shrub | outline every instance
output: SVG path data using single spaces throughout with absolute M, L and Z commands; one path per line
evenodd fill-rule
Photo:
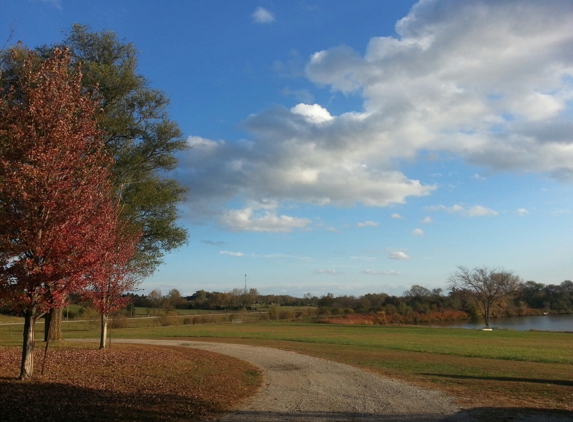
M 279 319 L 284 320 L 294 319 L 295 318 L 295 314 L 294 311 L 290 310 L 285 310 L 287 311 L 281 311 L 279 314 Z
M 111 317 L 109 321 L 109 326 L 114 329 L 125 328 L 129 327 L 128 326 L 128 320 L 125 316 L 121 315 L 116 315 L 118 316 Z
M 279 315 L 279 307 L 276 305 L 272 305 L 269 307 L 268 314 L 270 319 L 273 320 L 277 320 Z
M 178 317 L 170 315 L 161 315 L 163 316 L 159 316 L 159 321 L 162 326 L 166 326 L 177 325 L 179 324 L 180 320 Z

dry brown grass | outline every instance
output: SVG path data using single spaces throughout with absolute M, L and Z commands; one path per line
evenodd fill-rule
M 254 394 L 260 385 L 262 378 L 257 369 L 248 363 L 226 356 L 185 348 L 149 346 L 116 345 L 105 351 L 94 349 L 94 345 L 76 345 L 66 344 L 49 350 L 44 376 L 40 375 L 43 357 L 39 349 L 36 353 L 36 376 L 30 381 L 17 381 L 20 356 L 20 348 L 0 348 L 0 395 L 2 402 L 0 409 L 0 421 L 28 421 L 32 420 L 53 421 L 107 420 L 122 421 L 181 421 L 198 420 L 229 410 L 246 398 Z

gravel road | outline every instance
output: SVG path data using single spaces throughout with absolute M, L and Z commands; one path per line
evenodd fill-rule
M 259 392 L 236 411 L 220 419 L 225 422 L 270 422 L 279 421 L 316 422 L 337 421 L 368 422 L 462 420 L 459 416 L 460 409 L 444 394 L 411 386 L 404 383 L 377 376 L 351 366 L 287 351 L 270 348 L 233 344 L 170 340 L 122 340 L 116 339 L 115 342 L 122 342 L 189 347 L 229 355 L 251 363 L 261 369 L 264 374 L 264 383 Z

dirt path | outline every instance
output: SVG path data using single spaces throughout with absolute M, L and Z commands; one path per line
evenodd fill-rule
M 150 344 L 189 347 L 229 355 L 251 363 L 261 369 L 264 374 L 263 388 L 239 409 L 219 420 L 227 422 L 260 422 L 289 421 L 306 422 L 347 421 L 360 422 L 383 421 L 432 421 L 448 419 L 460 411 L 446 396 L 438 392 L 413 387 L 403 383 L 371 374 L 351 366 L 283 350 L 235 344 L 214 343 L 174 340 L 117 340 L 115 342 Z

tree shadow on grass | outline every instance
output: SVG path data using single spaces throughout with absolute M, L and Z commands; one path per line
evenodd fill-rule
M 232 413 L 225 417 L 217 420 L 220 422 L 312 422 L 410 422 L 437 422 L 443 420 L 444 416 L 435 414 L 389 414 L 367 413 L 341 412 L 319 412 L 315 411 L 297 412 L 270 412 L 248 411 L 238 411 Z
M 226 422 L 267 422 L 271 421 L 292 422 L 376 422 L 430 422 L 434 421 L 463 422 L 488 420 L 509 422 L 513 421 L 526 422 L 544 421 L 561 422 L 573 420 L 573 412 L 561 410 L 546 410 L 522 408 L 494 408 L 490 407 L 466 409 L 448 417 L 437 414 L 370 414 L 347 412 L 294 412 L 288 413 L 276 412 L 238 411 L 225 415 L 212 404 L 194 398 L 172 394 L 165 394 L 158 390 L 156 394 L 120 393 L 103 389 L 75 387 L 67 384 L 24 381 L 3 377 L 0 381 L 0 421 L 9 422 L 40 421 L 45 422 L 112 421 L 196 421 L 215 416 Z
M 491 381 L 514 382 L 520 382 L 541 384 L 548 385 L 569 386 L 573 387 L 573 381 L 569 380 L 549 380 L 528 378 L 508 377 L 486 376 L 453 375 L 449 375 L 430 373 L 420 373 L 420 375 L 435 377 L 458 379 L 470 379 Z
M 511 422 L 569 422 L 573 420 L 573 412 L 567 410 L 527 408 L 481 407 L 483 408 L 476 408 L 466 409 L 461 411 L 449 418 L 444 419 L 444 422 L 496 421 Z
M 451 416 L 445 416 L 438 414 L 417 414 L 413 413 L 395 414 L 370 414 L 346 412 L 271 412 L 241 411 L 235 412 L 217 420 L 221 422 L 331 422 L 451 422 L 471 422 L 492 421 L 515 422 L 535 422 L 542 421 L 561 422 L 572 421 L 573 412 L 554 410 L 546 410 L 523 408 L 475 408 L 463 410 Z
M 163 394 L 159 390 L 156 394 L 118 393 L 111 390 L 82 388 L 60 383 L 44 383 L 33 381 L 22 381 L 5 377 L 0 379 L 0 421 L 7 422 L 40 421 L 46 422 L 57 421 L 67 422 L 90 421 L 140 421 L 144 422 L 159 421 L 187 421 L 200 420 L 207 415 L 212 415 L 221 412 L 214 405 L 189 397 L 170 394 Z

